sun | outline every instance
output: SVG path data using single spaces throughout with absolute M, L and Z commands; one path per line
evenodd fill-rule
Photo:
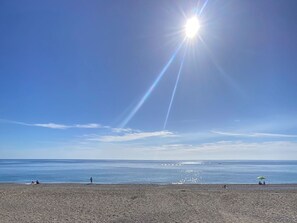
M 198 18 L 194 16 L 194 17 L 191 18 L 187 20 L 185 27 L 186 37 L 188 38 L 192 38 L 196 36 L 200 28 L 200 24 Z

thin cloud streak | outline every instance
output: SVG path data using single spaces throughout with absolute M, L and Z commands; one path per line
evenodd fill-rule
M 69 129 L 73 128 L 84 129 L 91 129 L 106 128 L 110 128 L 96 123 L 80 124 L 67 125 L 63 124 L 51 123 L 28 123 L 15 121 L 7 120 L 0 119 L 0 122 L 8 123 L 13 124 L 21 125 L 25 126 L 38 127 L 54 129 Z
M 247 151 L 252 152 L 269 151 L 279 150 L 280 152 L 288 149 L 297 152 L 296 150 L 297 146 L 297 142 L 285 141 L 277 141 L 255 142 L 232 141 L 216 141 L 218 142 L 203 143 L 195 145 L 191 144 L 167 144 L 159 146 L 147 147 L 147 149 L 152 149 L 160 151 L 170 151 L 174 150 L 179 151 L 184 153 L 191 152 L 196 152 L 200 151 L 207 152 L 212 152 L 223 153 L 227 151 L 235 151 L 233 152 Z
M 45 128 L 58 129 L 66 129 L 70 127 L 62 124 L 51 123 L 41 124 L 29 124 L 25 123 L 22 125 L 28 126 L 41 127 Z
M 266 133 L 240 133 L 232 132 L 214 131 L 210 131 L 213 133 L 226 136 L 243 137 L 275 137 L 280 138 L 278 137 L 289 138 L 297 138 L 297 135 L 284 134 Z
M 129 128 L 111 128 L 112 132 L 117 133 L 129 133 L 136 132 L 140 132 L 140 130 L 137 130 Z
M 175 137 L 176 135 L 171 132 L 167 131 L 158 131 L 154 132 L 143 132 L 129 133 L 122 135 L 110 135 L 95 137 L 87 139 L 91 141 L 108 142 L 125 142 L 130 141 L 141 140 L 154 137 L 164 138 L 171 137 Z

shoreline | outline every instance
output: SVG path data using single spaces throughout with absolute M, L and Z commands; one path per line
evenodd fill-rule
M 28 188 L 32 187 L 41 188 L 79 188 L 84 189 L 91 188 L 106 189 L 104 188 L 123 189 L 145 189 L 143 188 L 160 189 L 165 188 L 170 190 L 181 189 L 188 189 L 200 191 L 251 191 L 295 191 L 297 194 L 297 184 L 268 184 L 264 185 L 252 184 L 115 184 L 83 183 L 41 183 L 37 185 L 29 183 L 0 183 L 0 190 L 4 187 L 10 187 L 14 188 L 23 187 Z M 226 186 L 226 188 L 223 187 Z
M 259 187 L 284 186 L 289 186 L 296 187 L 297 189 L 297 183 L 266 183 L 266 185 L 260 185 L 256 183 L 252 184 L 246 183 L 212 183 L 204 183 L 206 184 L 200 183 L 193 184 L 181 183 L 183 184 L 175 183 L 167 183 L 169 184 L 163 183 L 100 183 L 92 182 L 94 183 L 86 182 L 40 182 L 40 185 L 98 185 L 105 186 L 103 185 L 120 186 L 216 186 L 221 185 L 221 186 L 225 185 L 234 186 L 250 186 L 254 187 L 255 186 Z M 15 182 L 0 182 L 0 185 L 33 185 L 29 182 L 25 183 Z
M 32 187 L 41 188 L 79 188 L 83 189 L 92 188 L 104 189 L 108 188 L 119 189 L 131 189 L 135 188 L 146 189 L 161 189 L 163 188 L 171 190 L 178 189 L 188 189 L 202 191 L 263 191 L 296 191 L 297 194 L 297 184 L 268 184 L 264 185 L 252 184 L 115 184 L 83 183 L 41 183 L 37 185 L 29 183 L 0 183 L 0 190 L 3 188 L 21 188 L 23 187 L 28 188 Z

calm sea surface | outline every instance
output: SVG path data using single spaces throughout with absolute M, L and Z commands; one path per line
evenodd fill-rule
M 87 182 L 92 175 L 95 183 L 114 184 L 124 184 L 128 183 L 137 184 L 148 184 L 152 183 L 159 184 L 204 184 L 227 183 L 237 183 L 241 184 L 248 183 L 257 183 L 257 176 L 266 176 L 266 183 L 297 183 L 297 161 L 143 161 L 111 160 L 0 160 L 0 182 L 28 183 L 35 179 L 41 182 L 54 183 L 70 182 L 83 183 Z

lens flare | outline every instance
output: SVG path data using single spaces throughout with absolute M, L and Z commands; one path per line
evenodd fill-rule
M 163 129 L 165 129 L 168 121 L 169 116 L 171 109 L 174 99 L 177 87 L 180 77 L 184 62 L 185 59 L 186 49 L 182 58 L 181 64 L 179 69 L 176 81 L 172 94 L 170 102 L 166 116 L 166 118 L 164 124 Z
M 198 17 L 193 17 L 189 19 L 188 19 L 186 23 L 185 28 L 186 35 L 188 38 L 192 38 L 196 36 L 200 28 L 200 24 L 198 19 L 196 18 Z
M 209 0 L 206 0 L 200 10 L 199 14 L 200 16 L 203 12 L 203 11 L 207 4 Z
M 153 83 L 147 91 L 136 105 L 129 114 L 123 121 L 119 127 L 123 129 L 134 116 L 142 106 L 148 98 L 152 92 L 158 84 L 161 79 L 164 75 L 167 70 L 172 63 L 176 56 L 180 50 L 185 41 L 185 39 L 184 39 L 175 51 L 161 71 Z

